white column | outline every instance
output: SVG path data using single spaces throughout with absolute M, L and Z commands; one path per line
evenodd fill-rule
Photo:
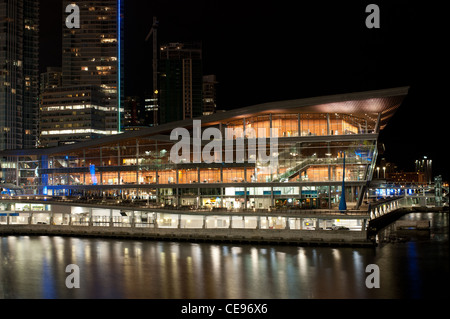
M 110 209 L 110 227 L 113 227 L 113 211 L 114 210 Z
M 93 226 L 93 222 L 92 217 L 93 214 L 92 213 L 93 209 L 91 208 L 89 208 L 89 215 L 88 226 Z M 51 218 L 52 220 L 52 217 Z

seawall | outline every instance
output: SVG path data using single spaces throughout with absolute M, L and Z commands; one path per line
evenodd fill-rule
M 18 236 L 22 235 L 35 236 L 61 236 L 84 237 L 110 238 L 133 239 L 204 242 L 233 243 L 274 244 L 306 246 L 314 245 L 317 246 L 375 246 L 374 242 L 368 239 L 366 231 L 330 230 L 298 230 L 276 229 L 186 229 L 162 228 L 114 227 L 86 226 L 31 225 L 0 225 L 0 235 L 5 236 Z

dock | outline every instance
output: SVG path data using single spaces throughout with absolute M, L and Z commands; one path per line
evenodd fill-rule
M 430 229 L 430 221 L 428 220 L 409 221 L 407 220 L 398 220 L 400 221 L 396 221 L 395 226 L 397 230 L 409 229 L 426 230 Z

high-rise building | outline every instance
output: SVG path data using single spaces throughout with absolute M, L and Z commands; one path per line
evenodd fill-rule
M 163 124 L 175 121 L 194 118 L 202 115 L 202 84 L 203 80 L 202 67 L 202 49 L 200 43 L 170 43 L 160 47 L 160 51 L 159 70 L 160 70 L 159 111 L 160 124 Z
M 39 0 L 0 0 L 0 150 L 31 148 L 36 146 L 37 141 L 39 81 L 39 58 L 38 54 L 39 48 Z
M 41 135 L 41 127 L 43 124 L 43 120 L 40 119 L 43 115 L 43 103 L 44 103 L 43 99 L 45 90 L 58 88 L 62 86 L 62 67 L 47 67 L 46 71 L 40 74 L 39 93 L 39 109 L 38 130 L 39 134 L 38 141 L 38 147 L 45 146 L 42 144 L 43 140 L 40 135 Z
M 137 96 L 129 96 L 125 98 L 124 111 L 124 126 L 125 130 L 138 127 L 142 125 L 141 114 L 141 102 L 139 97 Z
M 105 107 L 108 108 L 105 119 L 105 130 L 107 134 L 115 134 L 121 131 L 123 126 L 124 87 L 123 56 L 124 51 L 123 42 L 123 0 L 79 0 L 75 2 L 79 6 L 80 22 L 80 28 L 67 28 L 64 18 L 63 27 L 62 82 L 63 86 L 95 85 L 101 88 L 106 96 Z M 66 17 L 65 8 L 73 1 L 63 0 L 63 16 Z
M 145 96 L 144 101 L 143 124 L 146 126 L 157 126 L 159 123 L 159 114 L 158 116 L 159 110 L 157 94 L 150 93 L 146 93 Z
M 40 94 L 42 94 L 43 93 L 45 89 L 61 87 L 62 85 L 62 68 L 60 67 L 47 67 L 47 68 L 46 72 L 41 73 L 40 76 Z
M 82 141 L 105 136 L 105 127 L 106 115 L 109 110 L 104 104 L 106 100 L 103 91 L 97 86 L 87 85 L 83 86 L 78 86 L 49 88 L 44 91 L 42 95 L 42 102 L 40 114 L 40 145 L 44 147 L 48 147 L 71 144 Z
M 204 76 L 203 77 L 203 115 L 210 115 L 215 113 L 217 105 L 216 88 L 217 83 L 215 75 L 206 75 Z
M 23 124 L 23 148 L 32 148 L 37 146 L 38 135 L 39 93 L 39 56 L 38 52 L 39 44 L 39 1 L 35 0 L 24 0 L 24 43 L 23 47 L 24 63 L 24 85 L 23 89 L 24 95 Z

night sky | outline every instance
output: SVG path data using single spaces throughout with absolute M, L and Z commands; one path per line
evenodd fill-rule
M 433 160 L 434 174 L 441 174 L 449 181 L 448 159 L 448 115 L 444 113 L 449 104 L 444 98 L 443 83 L 448 83 L 448 72 L 444 73 L 440 58 L 449 36 L 441 37 L 443 20 L 437 18 L 441 8 L 409 1 L 322 1 L 186 0 L 125 0 L 125 94 L 142 96 L 144 91 L 151 87 L 151 44 L 144 41 L 152 25 L 152 17 L 157 16 L 160 23 L 158 34 L 159 43 L 191 41 L 202 41 L 204 74 L 216 74 L 218 82 L 218 109 L 229 109 L 274 101 L 404 86 L 411 86 L 409 95 L 380 137 L 387 151 L 382 156 L 398 165 L 402 170 L 414 169 L 414 161 L 426 155 Z M 40 66 L 42 72 L 48 66 L 61 66 L 62 0 L 41 0 L 41 21 Z M 373 2 L 380 7 L 381 25 L 380 29 L 368 29 L 365 24 L 366 16 L 365 7 Z

